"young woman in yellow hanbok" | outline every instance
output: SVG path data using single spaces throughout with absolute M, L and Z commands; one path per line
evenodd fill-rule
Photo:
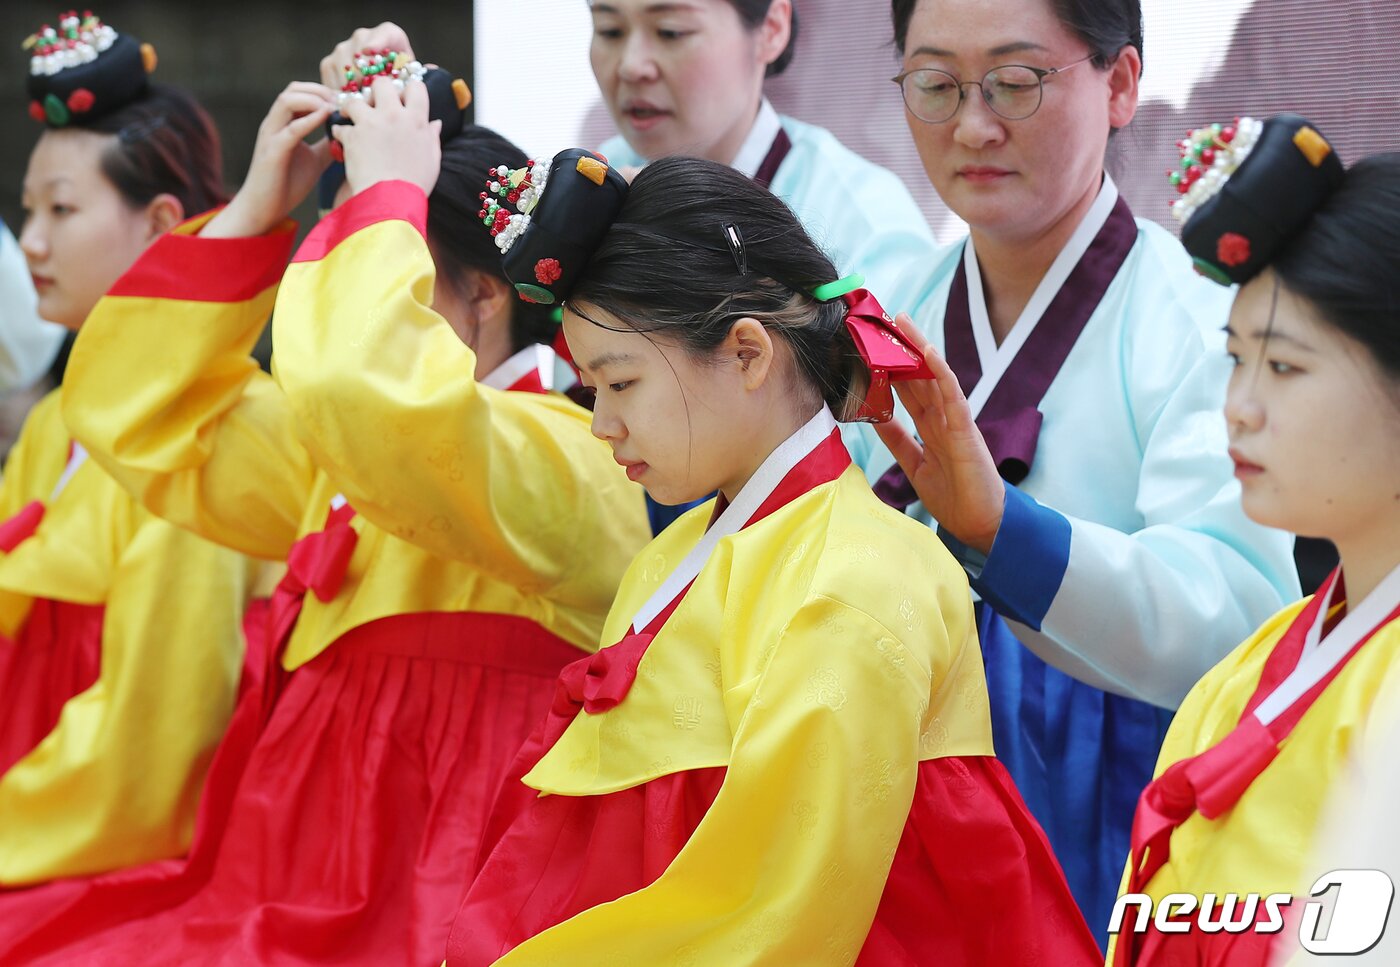
M 1345 864 L 1315 849 L 1328 795 L 1340 786 L 1352 756 L 1387 736 L 1400 679 L 1400 350 L 1395 284 L 1400 268 L 1400 154 L 1371 156 L 1346 169 L 1322 134 L 1300 116 L 1282 115 L 1264 121 L 1240 119 L 1227 142 L 1219 125 L 1200 129 L 1183 150 L 1212 153 L 1178 204 L 1185 246 L 1211 278 L 1240 285 L 1227 330 L 1234 369 L 1224 411 L 1244 509 L 1256 522 L 1334 541 L 1342 561 L 1316 594 L 1281 610 L 1206 675 L 1188 694 L 1168 732 L 1153 780 L 1138 802 L 1111 963 L 1117 967 L 1159 967 L 1182 964 L 1263 967 L 1305 929 L 1310 941 L 1319 924 L 1307 891 L 1324 889 L 1324 875 Z M 1358 953 L 1379 939 L 1386 917 L 1362 926 L 1352 916 L 1365 897 L 1344 887 L 1331 924 L 1337 934 L 1376 930 L 1349 952 Z M 1284 911 L 1258 900 L 1272 894 L 1303 895 Z M 1173 893 L 1195 898 L 1166 910 L 1162 900 Z
M 69 433 L 60 410 L 86 377 L 72 375 L 33 409 L 7 462 L 0 488 L 0 910 L 6 910 L 12 889 L 180 856 L 188 848 L 208 764 L 233 710 L 243 654 L 241 620 L 250 589 L 250 561 L 168 524 L 141 506 Z M 85 325 L 99 299 L 152 244 L 183 219 L 222 201 L 219 136 L 204 110 L 186 94 L 147 81 L 151 60 L 138 41 L 90 17 L 72 17 L 34 38 L 28 66 L 31 113 L 47 126 L 31 153 L 23 187 L 26 218 L 18 239 L 34 283 L 40 316 L 76 331 Z M 159 351 L 139 333 L 116 333 L 107 350 L 137 356 Z M 0 912 L 0 938 L 23 922 Z
M 598 392 L 592 427 L 627 473 L 665 503 L 721 492 L 668 529 L 634 559 L 600 636 L 601 650 L 562 671 L 548 716 L 531 738 L 495 809 L 486 846 L 448 944 L 448 964 L 848 964 L 1001 963 L 1029 955 L 1060 965 L 1094 964 L 1099 957 L 1043 836 L 995 760 L 968 583 L 931 533 L 879 502 L 843 447 L 835 418 L 889 418 L 889 379 L 917 375 L 922 368 L 868 292 L 831 284 L 836 271 L 783 203 L 728 166 L 692 159 L 660 160 L 628 184 L 596 154 L 572 149 L 548 164 L 500 165 L 485 185 L 479 216 L 505 254 L 506 273 L 525 300 L 564 307 L 564 331 L 585 383 Z M 412 97 L 354 106 L 355 127 L 343 135 L 352 198 L 309 240 L 280 293 L 273 333 L 276 350 L 309 359 L 371 331 L 383 306 L 397 319 L 430 319 L 421 214 L 437 178 L 423 106 Z M 377 435 L 362 432 L 357 400 L 327 369 L 281 374 L 286 394 L 358 492 L 399 495 L 379 513 L 445 553 L 464 553 L 441 536 L 472 521 L 470 480 L 454 489 L 405 467 L 433 458 L 437 436 L 404 439 L 398 464 L 377 457 Z M 381 378 L 370 394 L 412 393 L 437 364 L 406 346 L 402 387 Z M 413 526 L 421 505 L 444 515 L 439 530 Z M 392 251 L 391 270 L 370 270 Z
M 489 164 L 527 161 L 518 148 L 488 130 L 463 126 L 458 102 L 436 117 L 441 126 L 421 149 L 444 173 L 418 213 L 412 244 L 350 234 L 360 213 L 350 205 L 322 220 L 287 268 L 295 227 L 285 219 L 330 162 L 329 142 L 303 143 L 339 106 L 335 91 L 298 82 L 279 96 L 261 129 L 248 179 L 229 207 L 182 224 L 148 253 L 100 305 L 69 366 L 88 391 L 66 399 L 65 414 L 97 459 L 154 511 L 222 544 L 287 564 L 287 574 L 271 599 L 259 727 L 235 740 L 250 747 L 216 775 L 227 826 L 212 838 L 195 888 L 157 894 L 159 870 L 114 883 L 84 908 L 95 917 L 127 920 L 96 934 L 76 913 L 49 920 L 26 940 L 28 952 L 64 945 L 43 963 L 366 964 L 437 962 L 478 852 L 491 803 L 517 751 L 549 701 L 558 669 L 593 649 L 624 566 L 648 535 L 643 496 L 589 433 L 587 411 L 548 389 L 555 327 L 547 310 L 518 303 L 501 275 L 500 252 L 472 220 Z M 337 444 L 280 386 L 295 378 L 340 381 L 355 445 L 380 447 L 377 459 L 454 499 L 454 518 L 400 492 L 367 490 L 341 471 Z M 312 353 L 279 346 L 271 379 L 248 356 L 276 298 L 276 312 L 353 332 Z M 438 83 L 398 56 L 364 53 L 418 97 Z M 451 561 L 408 542 L 420 533 L 433 533 L 457 551 Z M 162 348 L 154 353 L 122 352 L 129 338 Z

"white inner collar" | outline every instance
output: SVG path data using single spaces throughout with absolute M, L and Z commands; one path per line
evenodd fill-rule
M 633 620 L 631 628 L 634 633 L 642 630 L 689 586 L 698 575 L 722 539 L 738 532 L 758 510 L 792 469 L 815 451 L 831 434 L 837 424 L 830 410 L 826 406 L 772 452 L 674 571 L 643 605 Z
M 531 372 L 538 371 L 545 390 L 553 389 L 553 369 L 556 356 L 551 347 L 540 344 L 534 344 L 514 354 L 480 381 L 481 384 L 499 390 L 507 390 L 517 382 Z
M 971 322 L 982 374 L 968 399 L 975 420 L 995 388 L 1053 300 L 1103 227 L 1117 202 L 1119 193 L 1112 179 L 1105 173 L 1100 192 L 1071 237 L 1054 261 L 1001 345 L 996 344 L 990 321 L 973 241 L 970 235 L 965 244 L 964 259 Z
M 1254 713 L 1263 724 L 1267 725 L 1283 714 L 1310 689 L 1343 661 L 1356 644 L 1380 625 L 1400 601 L 1400 566 L 1398 566 L 1365 598 L 1354 606 L 1349 603 L 1347 613 L 1324 641 L 1321 633 L 1334 602 L 1335 582 L 1330 587 L 1305 638 L 1303 653 L 1297 666 L 1277 688 L 1259 704 Z
M 750 179 L 754 178 L 781 130 L 781 122 L 778 114 L 766 97 L 761 102 L 758 114 L 750 131 L 731 164 L 733 168 Z

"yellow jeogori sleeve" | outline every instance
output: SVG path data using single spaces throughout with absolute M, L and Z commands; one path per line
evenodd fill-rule
M 94 309 L 75 344 L 66 377 L 63 415 L 73 433 L 107 471 L 154 513 L 222 545 L 268 559 L 283 559 L 297 536 L 316 470 L 297 438 L 284 397 L 248 354 L 269 315 L 294 234 L 290 223 L 270 235 L 237 239 L 201 239 L 196 234 L 210 216 L 189 221 L 155 243 Z
M 146 513 L 92 460 L 80 464 L 56 499 L 53 488 L 69 459 L 69 435 L 60 417 L 61 389 L 33 408 L 12 458 L 4 490 L 19 486 L 21 500 L 42 499 L 47 507 L 37 530 L 0 559 L 0 614 L 16 648 L 31 644 L 24 625 L 36 599 L 101 608 L 98 679 L 68 701 L 53 729 L 0 777 L 0 885 L 15 886 L 86 874 L 179 855 L 187 848 L 207 764 L 227 724 L 239 676 L 243 646 L 240 624 L 252 569 L 246 558 L 199 539 Z M 66 636 L 86 633 L 70 613 L 57 630 Z M 44 646 L 46 631 L 40 626 L 36 644 Z
M 40 501 L 47 505 L 69 459 L 70 440 L 58 414 L 57 392 L 48 395 L 30 410 L 20 433 L 5 462 L 0 484 L 0 522 L 8 521 L 32 501 Z M 8 554 L 0 554 L 0 636 L 13 637 L 18 634 L 32 609 L 33 595 L 24 588 L 4 579 L 15 570 L 15 563 L 8 561 Z M 99 599 L 104 579 L 79 563 L 79 567 L 65 568 L 73 599 L 86 601 Z M 31 548 L 21 554 L 32 553 Z
M 606 446 L 588 433 L 588 413 L 563 398 L 493 390 L 475 382 L 475 356 L 432 308 L 435 269 L 425 238 L 427 200 L 421 190 L 404 182 L 385 182 L 355 196 L 315 228 L 289 267 L 277 300 L 274 327 L 276 375 L 294 411 L 306 448 L 358 511 L 376 525 L 435 554 L 483 568 L 501 580 L 567 604 L 606 610 L 626 563 L 649 537 L 642 492 L 626 480 Z
M 47 500 L 67 460 L 67 441 L 61 440 L 54 434 L 29 433 L 21 432 L 4 462 L 3 472 L 0 476 L 0 524 L 8 520 L 33 500 Z M 41 406 L 42 402 L 31 409 L 31 414 Z
M 787 626 L 757 684 L 740 682 L 729 694 L 752 692 L 736 725 L 728 770 L 718 797 L 675 860 L 651 886 L 585 911 L 521 944 L 498 962 L 503 967 L 538 965 L 684 964 L 702 967 L 852 963 L 863 945 L 909 812 L 916 781 L 919 690 L 893 686 L 875 649 L 837 646 L 827 629 L 834 619 L 844 623 L 850 641 L 877 641 L 890 633 L 864 613 L 824 598 L 807 603 Z

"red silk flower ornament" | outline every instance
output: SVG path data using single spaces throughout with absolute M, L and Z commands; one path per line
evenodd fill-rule
M 1224 265 L 1231 267 L 1236 267 L 1245 263 L 1251 258 L 1251 245 L 1248 238 L 1235 232 L 1225 232 L 1217 241 L 1216 253 L 1218 261 Z
M 35 100 L 30 102 L 28 110 L 29 116 L 35 121 L 42 124 L 46 122 L 46 113 L 43 104 L 39 101 Z
M 87 113 L 92 107 L 95 102 L 95 96 L 91 91 L 85 88 L 79 88 L 71 93 L 67 100 L 67 106 L 72 113 L 77 114 Z
M 535 276 L 541 285 L 547 286 L 559 280 L 562 274 L 562 269 L 558 260 L 553 258 L 546 258 L 538 261 L 535 266 Z

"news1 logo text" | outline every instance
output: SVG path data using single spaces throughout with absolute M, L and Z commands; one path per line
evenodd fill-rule
M 1168 894 L 1158 903 L 1146 894 L 1124 894 L 1117 899 L 1108 928 L 1111 936 L 1122 932 L 1130 910 L 1136 914 L 1125 929 L 1141 934 L 1151 928 L 1161 933 L 1244 933 L 1277 934 L 1285 928 L 1285 913 L 1296 901 L 1304 904 L 1299 925 L 1299 945 L 1309 953 L 1327 955 L 1356 955 L 1368 951 L 1379 942 L 1387 925 L 1395 890 L 1391 877 L 1379 870 L 1343 869 L 1324 874 L 1312 885 L 1309 896 L 1299 901 L 1291 894 Z

